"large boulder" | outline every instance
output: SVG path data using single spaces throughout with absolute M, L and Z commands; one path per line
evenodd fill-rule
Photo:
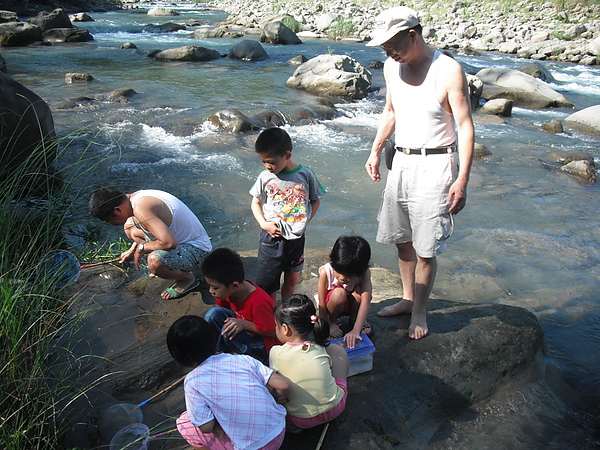
M 302 42 L 293 31 L 280 21 L 274 21 L 276 22 L 271 22 L 264 25 L 260 39 L 261 43 L 277 44 L 282 45 L 293 45 L 302 44 Z
M 498 304 L 470 304 L 432 298 L 428 303 L 428 323 L 432 334 L 416 342 L 408 337 L 409 314 L 385 319 L 375 315 L 381 308 L 398 300 L 399 280 L 397 274 L 379 267 L 372 267 L 373 299 L 368 318 L 375 331 L 372 340 L 375 346 L 372 370 L 348 378 L 348 403 L 342 415 L 330 424 L 323 448 L 358 450 L 426 449 L 447 438 L 449 419 L 460 413 L 466 414 L 479 407 L 484 409 L 490 399 L 499 398 L 496 408 L 487 411 L 491 416 L 500 411 L 512 412 L 517 400 L 500 400 L 531 382 L 542 391 L 541 379 L 544 366 L 544 336 L 535 315 L 526 309 Z M 202 316 L 211 305 L 204 290 L 192 293 L 179 302 L 162 302 L 155 300 L 163 287 L 142 277 L 122 293 L 145 311 L 150 311 L 165 324 L 135 342 L 129 348 L 111 353 L 111 359 L 98 358 L 97 374 L 112 373 L 111 377 L 103 378 L 103 395 L 110 391 L 115 396 L 135 398 L 135 394 L 146 395 L 149 390 L 157 391 L 182 375 L 169 356 L 164 337 L 165 331 L 174 320 L 190 311 Z M 287 433 L 282 449 L 301 450 L 315 447 L 323 427 L 317 427 L 298 434 Z M 174 389 L 162 401 L 145 407 L 167 413 L 180 412 L 185 408 L 183 389 Z M 305 253 L 305 272 L 314 272 L 328 260 L 328 249 L 307 249 Z M 248 278 L 253 280 L 256 272 L 256 251 L 242 253 Z M 295 291 L 312 296 L 317 288 L 317 277 L 305 277 Z M 536 406 L 523 400 L 519 405 L 533 411 Z M 443 445 L 437 448 L 480 448 Z M 512 415 L 509 422 L 516 425 L 519 415 Z M 93 298 L 97 302 L 107 301 L 100 295 Z M 178 450 L 189 447 L 181 440 Z
M 573 107 L 573 104 L 561 94 L 552 89 L 545 83 L 539 79 L 517 70 L 502 68 L 484 68 L 475 75 L 484 83 L 484 87 L 482 97 L 487 99 L 502 98 L 510 99 L 514 101 L 515 106 L 527 108 L 538 109 L 549 107 Z
M 24 22 L 10 22 L 8 23 L 0 24 L 0 47 L 11 47 L 26 46 L 42 40 L 42 30 L 39 26 Z
M 233 46 L 230 51 L 227 55 L 228 58 L 234 59 L 238 59 L 246 61 L 259 61 L 264 60 L 269 58 L 267 53 L 259 42 L 251 40 L 242 40 L 242 41 Z
M 70 19 L 66 12 L 63 9 L 59 8 L 51 12 L 40 12 L 37 16 L 27 19 L 28 23 L 39 26 L 43 31 L 54 28 L 69 28 L 73 27 Z
M 354 59 L 344 55 L 331 55 L 327 54 L 315 57 L 300 65 L 286 83 L 288 87 L 304 89 L 322 95 L 348 98 L 353 99 L 362 99 L 367 95 L 371 86 L 371 73 Z
M 40 173 L 47 173 L 57 155 L 56 138 L 52 114 L 48 104 L 36 94 L 4 73 L 0 71 L 0 171 L 7 171 L 12 170 L 26 161 L 32 162 L 39 169 Z
M 576 130 L 591 134 L 600 135 L 600 105 L 596 105 L 584 109 L 570 115 L 564 119 L 564 123 L 569 127 Z
M 85 42 L 90 41 L 94 39 L 88 30 L 75 27 L 70 28 L 55 28 L 49 29 L 43 32 L 43 42 L 53 43 L 70 42 Z
M 199 46 L 184 46 L 178 48 L 168 49 L 161 51 L 154 55 L 154 58 L 160 61 L 208 61 L 220 58 L 220 54 L 218 51 Z

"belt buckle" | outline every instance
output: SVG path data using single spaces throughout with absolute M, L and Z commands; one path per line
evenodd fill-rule
M 402 152 L 405 154 L 410 155 L 411 153 L 411 149 L 409 148 L 402 148 Z

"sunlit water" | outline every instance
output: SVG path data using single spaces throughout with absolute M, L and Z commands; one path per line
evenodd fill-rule
M 142 11 L 95 13 L 93 22 L 78 24 L 93 33 L 94 42 L 49 47 L 2 49 L 10 74 L 52 105 L 57 131 L 61 136 L 78 131 L 74 144 L 59 163 L 66 168 L 77 160 L 86 146 L 85 158 L 102 157 L 96 170 L 85 179 L 84 189 L 89 190 L 100 184 L 119 184 L 126 190 L 141 188 L 162 188 L 182 198 L 201 218 L 216 245 L 242 250 L 256 249 L 259 229 L 251 214 L 249 189 L 262 167 L 252 148 L 256 134 L 229 135 L 217 132 L 207 121 L 208 116 L 224 108 L 235 108 L 249 116 L 266 109 L 288 112 L 305 104 L 317 103 L 311 94 L 284 86 L 296 67 L 286 62 L 301 53 L 308 58 L 330 52 L 350 55 L 365 66 L 384 57 L 381 51 L 355 43 L 309 40 L 298 46 L 264 46 L 271 59 L 250 63 L 225 58 L 205 63 L 164 63 L 145 56 L 149 51 L 193 44 L 215 49 L 225 55 L 238 40 L 216 39 L 193 40 L 187 37 L 191 31 L 163 34 L 144 32 L 146 25 L 195 18 L 207 25 L 226 18 L 224 12 L 196 9 L 189 5 L 180 8 L 181 15 L 174 18 L 149 17 Z M 516 108 L 505 124 L 491 124 L 476 113 L 476 140 L 491 149 L 493 155 L 474 162 L 469 189 L 468 207 L 457 217 L 456 231 L 440 261 L 434 296 L 468 302 L 496 302 L 525 307 L 537 313 L 549 344 L 548 364 L 593 407 L 600 401 L 600 214 L 599 186 L 556 172 L 548 155 L 552 150 L 589 151 L 600 164 L 600 146 L 597 138 L 575 134 L 551 135 L 538 127 L 551 119 L 564 119 L 573 110 L 549 109 L 538 111 Z M 307 234 L 307 247 L 330 247 L 339 234 L 356 233 L 367 237 L 374 249 L 374 263 L 397 271 L 394 248 L 375 243 L 376 218 L 383 183 L 371 183 L 364 168 L 384 99 L 376 93 L 361 101 L 339 104 L 340 117 L 311 126 L 286 127 L 294 142 L 293 160 L 313 168 L 328 192 Z M 600 103 L 600 68 L 542 62 L 556 80 L 552 85 L 580 109 Z M 83 96 L 90 97 L 123 87 L 133 88 L 138 94 L 126 105 L 93 102 L 71 109 L 58 109 L 65 100 Z M 476 70 L 490 66 L 517 68 L 525 62 L 505 55 L 487 54 L 476 57 L 456 57 Z M 93 75 L 94 81 L 87 84 L 64 84 L 64 73 L 84 71 Z M 383 85 L 381 70 L 373 70 L 373 86 Z M 118 48 L 128 40 L 136 44 L 138 52 Z

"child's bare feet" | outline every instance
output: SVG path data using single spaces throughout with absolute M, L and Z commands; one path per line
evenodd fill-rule
M 388 317 L 397 315 L 402 314 L 411 314 L 413 307 L 413 300 L 402 299 L 401 301 L 393 305 L 387 306 L 378 311 L 377 315 L 381 317 Z

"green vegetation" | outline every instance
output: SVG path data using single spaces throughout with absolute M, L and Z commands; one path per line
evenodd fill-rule
M 59 443 L 67 430 L 66 416 L 73 403 L 81 393 L 74 388 L 77 381 L 76 358 L 70 351 L 73 345 L 73 332 L 82 313 L 72 310 L 78 299 L 70 293 L 68 288 L 58 289 L 52 272 L 38 270 L 48 252 L 66 247 L 65 230 L 74 223 L 85 224 L 87 211 L 82 208 L 81 191 L 74 186 L 82 183 L 96 167 L 93 160 L 78 161 L 63 170 L 66 179 L 60 184 L 55 176 L 49 177 L 43 175 L 45 163 L 32 155 L 27 161 L 11 171 L 0 167 L 0 222 L 3 231 L 0 237 L 0 344 L 2 348 L 0 359 L 0 388 L 5 393 L 0 399 L 0 447 L 9 450 L 61 448 Z M 85 258 L 100 260 L 108 253 L 119 254 L 121 243 L 105 246 L 103 251 L 82 253 Z M 68 138 L 62 141 L 66 153 L 70 143 Z M 45 192 L 34 197 L 31 192 Z
M 282 20 L 282 23 L 295 33 L 301 31 L 301 25 L 299 21 L 297 21 L 294 17 L 287 15 L 289 16 L 285 16 Z
M 328 36 L 330 39 L 335 40 L 353 36 L 355 31 L 356 27 L 353 21 L 342 16 L 339 16 L 331 25 L 328 30 Z

